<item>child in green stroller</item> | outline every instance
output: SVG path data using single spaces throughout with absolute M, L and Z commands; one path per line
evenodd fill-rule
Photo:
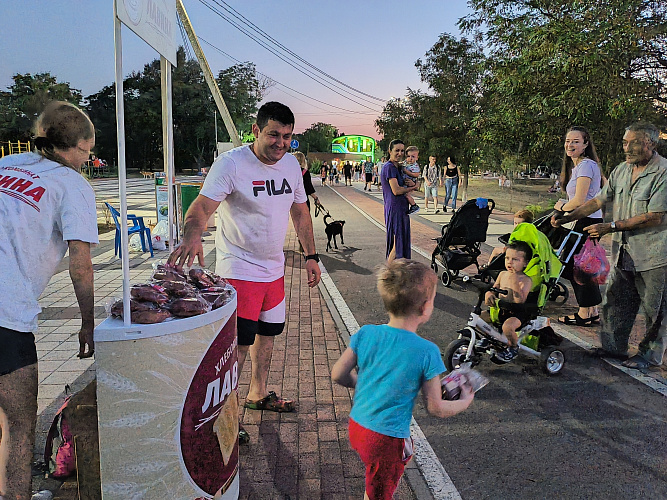
M 563 352 L 557 347 L 563 339 L 550 328 L 548 318 L 540 316 L 551 290 L 556 286 L 564 264 L 572 258 L 573 250 L 563 253 L 570 239 L 581 239 L 581 233 L 570 232 L 557 251 L 553 249 L 547 237 L 532 224 L 522 223 L 517 226 L 511 234 L 508 243 L 510 263 L 506 261 L 506 267 L 514 267 L 513 272 L 506 271 L 500 274 L 493 286 L 483 280 L 472 278 L 467 280 L 479 289 L 479 299 L 466 327 L 459 331 L 459 338 L 450 343 L 445 352 L 445 363 L 449 371 L 469 361 L 473 366 L 481 362 L 483 354 L 489 354 L 493 362 L 500 364 L 509 362 L 521 353 L 539 359 L 544 371 L 552 375 L 560 372 L 565 362 Z M 482 302 L 486 302 L 491 307 L 488 313 L 483 314 L 481 310 Z

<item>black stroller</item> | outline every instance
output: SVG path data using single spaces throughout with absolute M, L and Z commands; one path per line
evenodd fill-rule
M 479 274 L 480 268 L 477 259 L 481 253 L 481 243 L 485 242 L 488 226 L 488 219 L 495 206 L 493 199 L 478 198 L 467 202 L 453 215 L 449 223 L 442 226 L 442 236 L 436 239 L 437 245 L 432 254 L 431 268 L 437 273 L 440 265 L 443 269 L 441 277 L 442 284 L 447 287 L 451 284 L 452 280 L 459 275 L 460 270 L 474 264 Z

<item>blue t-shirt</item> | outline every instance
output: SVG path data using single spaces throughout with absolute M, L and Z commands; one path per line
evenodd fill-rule
M 420 337 L 416 333 L 383 325 L 366 325 L 351 337 L 350 347 L 357 355 L 358 377 L 350 417 L 361 426 L 384 435 L 400 438 L 410 437 L 410 423 L 414 404 L 423 383 L 446 371 L 439 349 L 434 343 Z

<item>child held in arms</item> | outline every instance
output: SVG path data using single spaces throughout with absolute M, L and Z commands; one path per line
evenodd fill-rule
M 406 157 L 402 172 L 406 186 L 410 187 L 417 183 L 421 172 L 420 168 L 417 162 L 418 161 L 419 149 L 415 146 L 409 146 L 406 150 Z M 419 207 L 410 193 L 406 193 L 405 196 L 409 204 L 408 214 L 410 215 L 419 212 Z
M 425 265 L 412 260 L 398 259 L 381 267 L 377 275 L 377 287 L 389 316 L 388 325 L 365 325 L 351 337 L 350 345 L 332 368 L 332 381 L 346 387 L 355 388 L 354 402 L 349 421 L 350 446 L 358 452 L 366 467 L 365 490 L 367 500 L 391 499 L 412 453 L 412 441 L 410 437 L 410 425 L 413 407 L 420 389 L 429 413 L 444 418 L 452 416 L 466 409 L 473 400 L 473 391 L 466 385 L 462 386 L 460 400 L 443 401 L 440 375 L 446 371 L 439 350 L 435 344 L 416 335 L 417 329 L 429 320 L 433 311 L 437 280 L 435 273 Z

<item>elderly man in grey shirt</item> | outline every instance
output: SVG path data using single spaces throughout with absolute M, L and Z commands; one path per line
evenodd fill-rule
M 627 128 L 623 140 L 626 161 L 617 166 L 599 195 L 565 216 L 552 219 L 552 224 L 556 226 L 584 217 L 604 206 L 608 202 L 612 202 L 612 222 L 593 225 L 585 228 L 591 237 L 597 238 L 613 232 L 611 257 L 613 266 L 602 305 L 601 348 L 595 354 L 623 360 L 623 366 L 640 369 L 662 364 L 667 346 L 667 323 L 664 317 L 667 310 L 667 235 L 665 217 L 667 210 L 667 160 L 654 151 L 659 141 L 659 130 L 651 124 L 637 123 Z M 628 340 L 640 306 L 646 323 L 646 332 L 636 355 L 628 359 Z

